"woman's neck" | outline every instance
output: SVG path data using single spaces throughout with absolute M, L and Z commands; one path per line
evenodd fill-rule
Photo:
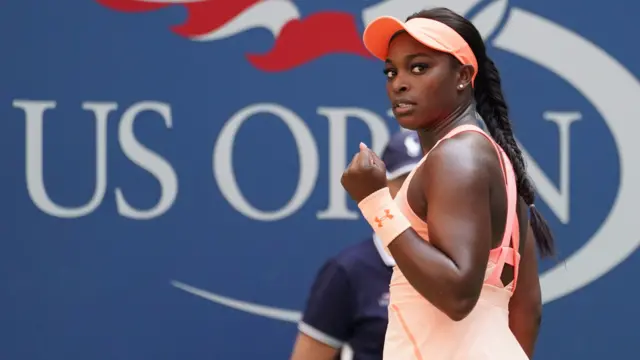
M 470 124 L 477 125 L 475 102 L 469 102 L 461 105 L 457 108 L 446 118 L 433 127 L 418 130 L 421 146 L 424 154 L 428 153 L 435 145 L 436 143 L 452 130 L 461 125 Z

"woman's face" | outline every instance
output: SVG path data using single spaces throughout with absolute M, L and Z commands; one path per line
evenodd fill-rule
M 405 128 L 415 130 L 424 128 L 438 120 L 446 118 L 456 107 L 459 101 L 459 91 L 456 86 L 461 83 L 459 72 L 450 55 L 428 48 L 406 33 L 402 33 L 393 38 L 389 45 L 388 58 L 385 63 L 385 68 L 384 72 L 387 77 L 387 94 L 391 102 L 394 115 L 401 126 Z

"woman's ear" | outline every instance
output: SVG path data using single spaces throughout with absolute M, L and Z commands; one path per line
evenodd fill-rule
M 458 76 L 458 80 L 457 89 L 459 90 L 463 90 L 468 87 L 471 83 L 474 74 L 474 70 L 473 66 L 469 65 L 462 65 L 459 70 Z

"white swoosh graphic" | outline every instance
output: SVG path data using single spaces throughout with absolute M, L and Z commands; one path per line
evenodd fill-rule
M 215 29 L 208 33 L 191 38 L 191 40 L 198 41 L 211 41 L 218 40 L 230 37 L 253 28 L 263 27 L 269 30 L 275 38 L 279 35 L 283 27 L 292 20 L 300 19 L 300 13 L 294 3 L 289 0 L 264 0 L 253 5 L 239 14 L 220 28 Z
M 194 295 L 219 304 L 241 311 L 264 317 L 293 323 L 297 323 L 301 318 L 301 312 L 292 310 L 267 306 L 243 301 L 223 296 L 176 281 L 171 281 L 171 284 L 175 287 Z

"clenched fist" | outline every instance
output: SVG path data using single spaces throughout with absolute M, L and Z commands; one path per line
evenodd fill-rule
M 387 186 L 386 167 L 383 161 L 370 149 L 364 144 L 360 142 L 360 150 L 353 158 L 351 162 L 343 174 L 341 180 L 343 186 L 353 200 L 357 203 L 378 190 Z

